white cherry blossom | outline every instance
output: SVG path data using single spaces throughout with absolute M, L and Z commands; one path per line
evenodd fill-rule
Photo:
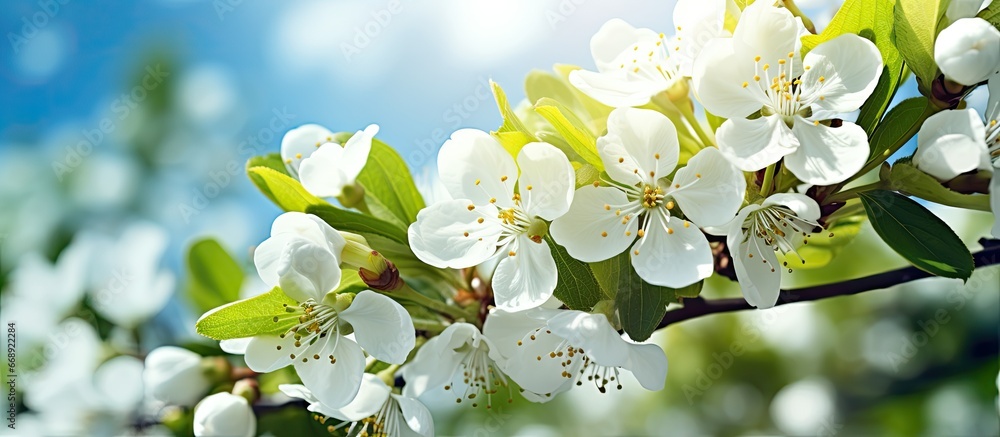
M 527 399 L 538 402 L 546 402 L 557 394 L 586 383 L 593 384 L 603 393 L 609 386 L 621 388 L 619 376 L 621 371 L 631 371 L 643 388 L 654 391 L 663 389 L 667 370 L 667 359 L 659 345 L 634 343 L 624 339 L 611 325 L 604 314 L 592 314 L 580 311 L 537 308 L 515 313 L 495 309 L 486 319 L 484 331 L 506 359 L 503 365 L 505 372 L 525 390 L 524 394 Z
M 831 122 L 836 115 L 857 110 L 873 91 L 883 68 L 880 54 L 873 43 L 857 35 L 845 34 L 820 44 L 804 57 L 800 56 L 800 36 L 805 32 L 801 22 L 786 9 L 773 6 L 767 2 L 755 2 L 744 10 L 732 38 L 716 39 L 708 43 L 695 61 L 693 83 L 696 94 L 709 112 L 728 119 L 716 132 L 720 150 L 742 171 L 756 171 L 784 159 L 784 165 L 799 179 L 808 184 L 826 185 L 843 181 L 864 167 L 869 151 L 867 136 L 862 128 L 850 122 Z
M 541 305 L 552 295 L 557 279 L 556 266 L 544 237 L 546 228 L 545 220 L 556 219 L 564 214 L 572 201 L 575 178 L 574 170 L 563 152 L 548 143 L 529 143 L 522 148 L 515 161 L 499 143 L 487 133 L 472 129 L 455 131 L 437 155 L 441 180 L 453 199 L 436 203 L 418 213 L 416 222 L 409 227 L 408 236 L 413 253 L 427 264 L 442 268 L 464 268 L 476 266 L 494 258 L 501 259 L 492 278 L 497 307 L 511 309 L 525 309 Z
M 992 24 L 981 18 L 960 18 L 939 33 L 934 45 L 934 58 L 939 68 L 946 78 L 963 85 L 971 86 L 987 79 L 997 68 L 1000 63 L 1000 31 Z
M 379 126 L 374 124 L 368 126 L 362 131 L 357 131 L 345 144 L 341 145 L 334 142 L 334 133 L 322 126 L 315 124 L 307 124 L 286 132 L 281 144 L 281 156 L 290 175 L 299 178 L 304 188 L 312 194 L 321 197 L 336 197 L 341 195 L 345 187 L 353 185 L 368 159 L 374 136 L 379 132 Z
M 631 108 L 617 108 L 608 117 L 608 133 L 598 139 L 597 148 L 610 179 L 609 186 L 585 186 L 578 189 L 569 212 L 552 222 L 551 232 L 557 243 L 563 245 L 571 256 L 586 263 L 608 259 L 630 248 L 631 263 L 640 277 L 651 284 L 673 287 L 686 286 L 712 275 L 713 258 L 707 239 L 698 226 L 718 226 L 732 219 L 741 205 L 746 185 L 744 176 L 714 148 L 706 148 L 690 159 L 687 165 L 673 174 L 679 159 L 679 145 L 675 127 L 666 117 L 655 111 Z
M 943 111 L 933 115 L 926 120 L 920 128 L 917 140 L 918 146 L 912 161 L 916 167 L 943 182 L 948 181 L 963 173 L 976 170 L 990 170 L 991 166 L 986 141 L 986 130 L 982 120 L 975 109 Z

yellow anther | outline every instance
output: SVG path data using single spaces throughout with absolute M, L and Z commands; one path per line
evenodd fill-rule
M 638 256 L 639 254 L 639 250 L 634 250 L 634 255 Z
M 819 126 L 820 122 L 818 121 L 814 121 L 814 124 L 815 126 Z
M 696 178 L 700 178 L 703 176 L 699 173 L 697 173 L 695 174 Z
M 760 81 L 761 77 L 759 75 L 755 75 L 754 78 L 755 81 Z
M 779 59 L 778 63 L 781 65 L 783 65 L 787 62 L 783 59 Z
M 671 229 L 673 228 L 667 228 L 667 229 L 668 234 L 672 234 L 675 232 Z
M 476 179 L 475 181 L 475 185 L 480 185 L 481 181 L 480 179 Z
M 526 188 L 526 190 L 530 191 L 533 188 L 532 185 L 527 185 Z
M 465 232 L 462 234 L 466 237 L 468 237 L 470 234 L 467 232 Z
M 480 223 L 480 224 L 484 222 L 484 218 L 481 217 L 477 219 L 477 222 Z
M 605 204 L 604 207 L 604 208 L 606 211 L 610 211 L 611 208 L 609 204 Z
M 607 237 L 607 235 L 608 235 L 606 231 L 602 231 L 601 234 L 602 237 Z
M 821 96 L 823 95 L 819 96 L 819 100 L 823 101 L 824 99 L 825 101 L 825 96 Z
M 302 159 L 302 154 L 300 153 L 298 153 L 295 155 L 296 159 Z
M 595 187 L 599 187 L 600 183 L 599 181 L 595 180 L 592 185 Z
M 516 252 L 512 250 L 513 251 L 509 251 L 508 255 L 511 256 L 515 256 L 516 254 Z
M 742 83 L 742 86 L 743 88 L 747 88 L 749 84 L 746 81 Z
M 500 182 L 505 182 L 508 178 L 505 174 L 504 176 L 501 176 L 500 180 L 502 181 Z
M 639 237 L 644 237 L 645 233 L 644 230 L 641 229 L 637 231 L 638 238 Z
M 624 158 L 622 157 L 621 156 L 618 160 L 619 163 L 623 163 L 624 162 Z
M 496 198 L 491 198 L 489 202 L 492 203 L 496 203 Z
M 760 62 L 761 58 L 760 56 L 757 56 L 754 58 L 755 62 Z
M 654 159 L 659 159 L 660 157 L 661 156 L 657 153 L 655 154 L 654 155 Z M 994 122 L 995 124 L 995 121 Z
M 825 78 L 824 76 L 820 76 L 818 79 L 818 81 L 822 83 L 823 82 L 825 82 Z
M 689 222 L 685 220 L 683 224 L 685 228 L 689 228 L 690 226 L 690 222 Z
M 766 71 L 769 69 L 770 65 L 765 63 L 762 68 L 765 72 Z
M 626 231 L 625 234 L 626 236 L 630 236 L 631 235 L 631 231 Z
M 639 72 L 639 68 L 637 67 L 633 69 L 633 72 L 637 73 Z
M 672 201 L 668 201 L 665 206 L 666 206 L 667 209 L 672 209 L 675 207 L 675 203 Z
M 787 56 L 790 58 L 794 58 L 794 52 L 789 52 Z
M 633 50 L 636 51 L 640 48 L 639 47 L 637 44 L 636 46 L 634 46 Z
M 467 206 L 467 208 L 470 212 L 471 211 L 475 209 L 475 205 L 471 204 Z

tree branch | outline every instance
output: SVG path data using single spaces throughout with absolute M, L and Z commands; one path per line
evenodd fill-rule
M 781 291 L 776 305 L 819 300 L 834 297 L 852 295 L 872 290 L 888 288 L 892 286 L 932 276 L 933 275 L 911 266 L 887 272 L 841 282 L 797 289 Z M 743 298 L 716 299 L 708 300 L 699 297 L 690 299 L 684 299 L 683 308 L 666 312 L 658 327 L 658 329 L 683 321 L 707 315 L 753 309 Z M 1000 264 L 1000 240 L 982 239 L 978 242 L 985 248 L 973 255 L 976 268 Z

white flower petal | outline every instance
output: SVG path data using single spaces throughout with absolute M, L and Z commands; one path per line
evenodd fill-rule
M 497 243 L 501 235 L 502 228 L 497 218 L 497 208 L 489 203 L 469 209 L 472 204 L 468 199 L 458 199 L 437 203 L 420 211 L 417 215 L 417 220 L 408 228 L 408 240 L 415 255 L 424 262 L 439 268 L 464 268 L 478 265 L 495 255 Z
M 281 144 L 280 153 L 282 159 L 289 173 L 294 176 L 298 175 L 299 167 L 303 159 L 307 158 L 323 144 L 333 141 L 333 132 L 322 126 L 315 124 L 306 124 L 290 130 L 283 136 Z
M 606 22 L 591 39 L 590 44 L 591 54 L 600 71 L 613 71 L 618 68 L 614 63 L 621 53 L 635 45 L 643 37 L 653 32 L 648 29 L 637 29 L 621 19 L 613 18 Z
M 353 183 L 353 179 L 345 173 L 345 151 L 341 145 L 330 143 L 322 146 L 309 157 L 303 159 L 299 167 L 299 178 L 306 191 L 318 197 L 335 197 L 340 196 L 345 186 Z
M 628 357 L 628 344 L 611 325 L 604 314 L 592 314 L 580 311 L 567 310 L 550 319 L 547 326 L 554 334 L 568 341 L 570 345 L 584 349 L 587 355 L 596 363 L 603 366 L 618 367 L 626 364 Z
M 649 80 L 628 76 L 626 72 L 594 72 L 583 70 L 573 70 L 569 76 L 569 80 L 572 85 L 588 96 L 607 106 L 618 108 L 641 106 L 649 103 L 651 97 L 669 88 L 672 82 Z
M 730 163 L 717 148 L 707 148 L 702 150 L 689 160 L 686 166 L 678 170 L 673 180 L 674 186 L 667 190 L 667 195 L 674 198 L 683 211 L 684 215 L 699 226 L 718 226 L 729 222 L 737 213 L 743 201 L 746 187 L 746 181 L 743 174 Z M 681 188 L 673 188 L 678 184 Z
M 734 265 L 743 295 L 749 304 L 760 309 L 772 308 L 779 298 L 781 274 L 775 252 L 760 238 L 738 234 L 730 240 L 730 247 L 738 247 L 738 254 L 733 257 Z M 742 238 L 748 239 L 745 243 L 741 243 Z
M 857 110 L 873 92 L 883 69 L 881 56 L 876 46 L 870 41 L 855 34 L 843 34 L 818 45 L 806 55 L 803 62 L 811 68 L 804 72 L 801 78 L 803 85 L 802 100 L 810 100 L 815 97 L 811 105 L 814 110 L 819 109 L 830 111 L 834 113 L 844 113 Z M 821 101 L 817 96 L 824 96 Z M 821 76 L 823 81 L 818 81 Z
M 693 88 L 699 100 L 710 113 L 729 119 L 743 119 L 769 104 L 762 93 L 742 86 L 744 82 L 752 83 L 754 79 L 754 63 L 750 55 L 735 52 L 733 38 L 718 38 L 707 42 L 693 64 L 692 82 Z
M 671 42 L 680 49 L 671 52 L 671 57 L 676 56 L 680 58 L 679 69 L 684 76 L 692 76 L 693 62 L 701 52 L 706 43 L 716 38 L 728 36 L 728 32 L 723 28 L 729 2 L 725 0 L 679 0 L 673 11 L 673 22 L 677 29 L 677 39 Z M 736 17 L 740 13 L 739 9 L 733 4 Z
M 1000 65 L 998 65 L 996 70 L 988 80 L 987 85 L 989 96 L 985 114 L 986 114 L 986 123 L 993 121 L 1000 123 Z
M 994 170 L 990 185 L 990 199 L 991 209 L 994 215 L 994 225 L 992 231 L 992 235 L 996 238 L 1000 238 L 1000 160 L 994 163 Z
M 963 173 L 979 169 L 989 170 L 989 153 L 985 142 L 986 130 L 977 112 L 973 109 L 944 111 L 933 115 L 926 120 L 918 132 L 918 147 L 912 160 L 916 167 L 941 181 L 948 181 Z
M 483 328 L 483 333 L 497 349 L 503 357 L 509 358 L 518 353 L 521 347 L 517 343 L 524 337 L 527 332 L 543 327 L 547 319 L 559 313 L 559 309 L 535 308 L 519 312 L 510 312 L 498 309 L 494 309 L 486 319 Z
M 337 419 L 352 422 L 357 422 L 374 415 L 383 407 L 389 398 L 391 390 L 378 376 L 369 373 L 365 373 L 362 378 L 358 392 L 356 397 L 343 407 L 337 408 L 325 408 L 329 413 L 329 415 Z
M 522 148 L 518 155 L 517 161 L 521 174 L 518 180 L 519 189 L 525 211 L 530 215 L 540 217 L 547 220 L 552 220 L 565 214 L 572 202 L 575 185 L 575 171 L 564 153 L 557 148 L 547 143 L 536 142 L 527 144 Z
M 365 290 L 357 294 L 350 306 L 339 314 L 340 319 L 349 323 L 353 327 L 356 340 L 368 354 L 381 361 L 393 364 L 402 364 L 415 345 L 415 333 L 412 320 L 408 312 L 398 303 L 390 298 L 370 290 Z
M 332 408 L 341 408 L 355 398 L 359 390 L 365 366 L 364 354 L 358 344 L 337 334 L 332 334 L 321 340 L 322 348 L 314 346 L 308 349 L 306 353 L 315 351 L 319 358 L 314 360 L 314 356 L 296 357 L 294 364 L 297 373 L 306 387 L 326 406 Z M 336 359 L 336 363 L 331 363 L 330 354 Z M 308 359 L 304 363 L 301 359 Z
M 676 217 L 670 217 L 668 222 L 664 222 L 663 217 L 655 215 L 648 221 L 648 228 L 644 230 L 644 235 L 633 248 L 630 254 L 636 273 L 645 281 L 651 284 L 675 288 L 687 286 L 710 276 L 713 272 L 713 256 L 707 239 L 698 227 Z
M 222 340 L 220 342 L 220 348 L 225 352 L 230 354 L 241 355 L 245 354 L 248 346 L 253 337 L 247 337 L 245 338 L 241 338 Z
M 493 276 L 494 295 L 497 307 L 506 310 L 517 311 L 536 307 L 544 303 L 551 297 L 557 282 L 557 270 L 548 245 L 544 240 L 537 244 L 525 235 L 520 235 L 509 247 L 512 255 L 506 256 L 499 264 Z
M 593 262 L 605 260 L 620 253 L 629 247 L 636 237 L 639 223 L 635 216 L 623 223 L 626 213 L 616 214 L 619 209 L 631 206 L 625 193 L 616 188 L 587 185 L 577 190 L 569 212 L 552 222 L 550 232 L 556 242 L 563 246 L 572 257 L 585 262 Z
M 328 292 L 335 290 L 339 286 L 341 277 L 340 260 L 325 248 L 320 247 L 302 239 L 293 239 L 286 246 L 278 263 L 277 271 L 279 278 L 278 284 L 286 295 L 299 302 L 304 302 L 312 298 L 319 303 Z
M 870 151 L 866 132 L 859 126 L 850 122 L 843 122 L 842 126 L 834 128 L 821 124 L 817 125 L 797 116 L 793 126 L 793 132 L 800 142 L 800 147 L 793 153 L 785 157 L 785 165 L 795 176 L 805 183 L 815 185 L 827 185 L 841 182 L 861 170 L 867 160 Z
M 791 131 L 778 116 L 768 116 L 751 120 L 740 118 L 732 118 L 724 122 L 718 129 L 716 133 L 720 151 L 738 168 L 743 171 L 757 171 L 775 163 L 785 156 L 795 151 L 799 146 L 799 141 Z
M 311 404 L 320 402 L 304 385 L 298 384 L 280 384 L 278 387 L 281 392 L 287 396 L 304 400 Z
M 628 362 L 622 367 L 627 370 L 631 371 L 643 388 L 652 391 L 659 391 L 664 387 L 668 364 L 665 354 L 662 348 L 655 344 L 628 344 Z
M 260 373 L 268 373 L 287 366 L 292 363 L 292 359 L 289 355 L 295 350 L 294 345 L 294 338 L 286 335 L 284 339 L 276 335 L 260 335 L 252 338 L 247 345 L 245 352 L 244 359 L 249 368 L 254 371 Z
M 554 393 L 567 380 L 562 375 L 562 371 L 570 371 L 562 365 L 563 360 L 551 358 L 549 354 L 563 342 L 562 338 L 545 330 L 546 322 L 549 317 L 560 314 L 561 310 L 536 309 L 526 311 L 510 312 L 495 309 L 487 318 L 484 327 L 484 334 L 497 346 L 507 359 L 505 363 L 501 363 L 505 373 L 524 389 L 539 394 Z M 574 368 L 583 360 L 575 360 Z
M 414 399 L 407 397 L 393 394 L 392 396 L 399 405 L 402 415 L 406 422 L 407 427 L 418 434 L 425 437 L 433 437 L 435 433 L 432 415 L 424 404 Z
M 788 53 L 795 53 L 795 68 L 789 77 L 796 77 L 801 74 L 802 68 L 798 60 L 800 45 L 799 38 L 804 31 L 801 21 L 792 15 L 788 9 L 777 7 L 768 2 L 756 2 L 744 8 L 733 34 L 733 41 L 735 53 L 746 60 L 750 60 L 751 67 L 754 57 L 760 56 L 762 65 L 768 63 L 773 67 L 777 68 L 779 60 L 789 60 Z
M 401 373 L 406 382 L 403 391 L 404 395 L 411 397 L 418 397 L 430 389 L 442 386 L 452 379 L 459 367 L 465 355 L 456 351 L 472 343 L 473 337 L 478 336 L 478 329 L 467 323 L 456 323 L 449 326 L 438 335 L 427 341 L 417 352 L 414 358 L 405 366 L 401 369 Z
M 279 271 L 280 262 L 287 247 L 292 241 L 301 240 L 301 237 L 290 233 L 270 237 L 262 242 L 253 250 L 254 263 L 260 279 L 269 287 L 277 286 L 280 279 Z
M 656 111 L 632 108 L 617 108 L 610 113 L 608 119 L 608 134 L 598 139 L 597 147 L 608 174 L 616 181 L 630 184 L 643 182 L 652 183 L 657 179 L 669 175 L 676 167 L 679 157 L 679 145 L 676 128 L 667 117 Z
M 374 137 L 379 131 L 379 126 L 375 124 L 371 124 L 362 131 L 358 131 L 344 144 L 343 162 L 339 164 L 339 168 L 352 184 L 364 167 L 366 165 Z
M 810 221 L 817 221 L 821 215 L 821 211 L 817 202 L 807 195 L 796 193 L 778 193 L 772 195 L 765 199 L 761 206 L 764 207 L 775 205 L 780 205 L 785 206 L 792 210 L 799 218 Z
M 972 86 L 988 78 L 996 69 L 1000 61 L 1000 30 L 980 17 L 959 19 L 940 32 L 935 40 L 934 51 L 934 58 L 941 72 L 948 78 L 963 85 Z
M 491 198 L 495 198 L 498 207 L 508 207 L 513 205 L 512 199 L 515 182 L 518 176 L 518 170 L 513 158 L 490 134 L 476 129 L 462 129 L 453 133 L 450 139 L 444 143 L 438 154 L 438 169 L 443 184 L 454 199 L 470 199 L 475 205 L 483 205 L 489 203 Z

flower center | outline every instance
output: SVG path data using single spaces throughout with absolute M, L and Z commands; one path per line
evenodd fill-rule
M 483 345 L 477 348 L 467 344 L 463 346 L 466 353 L 459 366 L 461 373 L 461 385 L 465 386 L 464 392 L 456 399 L 456 403 L 460 403 L 466 399 L 472 402 L 472 407 L 478 407 L 479 395 L 485 395 L 487 409 L 492 409 L 492 396 L 498 393 L 500 387 L 508 387 L 506 376 L 500 370 L 496 362 L 489 357 L 489 351 L 487 346 Z M 460 385 L 454 378 L 451 383 L 443 387 L 446 391 Z M 508 389 L 508 402 L 512 404 L 513 400 Z M 460 373 L 456 371 L 452 378 L 457 377 Z
M 331 354 L 326 357 L 320 357 L 319 352 L 320 347 L 316 347 L 317 343 L 329 335 L 335 335 L 334 341 L 339 342 L 341 335 L 341 328 L 337 310 L 332 307 L 309 300 L 296 307 L 285 304 L 286 316 L 274 316 L 273 322 L 278 323 L 284 322 L 292 318 L 297 319 L 297 323 L 279 336 L 283 339 L 291 335 L 294 339 L 293 347 L 289 351 L 289 358 L 293 360 L 300 359 L 304 363 L 310 360 L 328 359 L 331 364 L 336 364 L 336 357 Z M 284 347 L 277 344 L 276 349 L 281 351 Z M 333 349 L 336 350 L 336 344 Z
M 808 244 L 808 238 L 817 230 L 822 228 L 818 223 L 800 218 L 792 210 L 784 206 L 776 205 L 757 210 L 749 214 L 744 224 L 744 228 L 747 232 L 746 238 L 755 238 L 759 239 L 776 252 L 780 252 L 784 255 L 792 254 L 801 260 L 802 265 L 807 262 L 796 251 L 798 237 L 802 237 L 802 244 Z M 775 271 L 775 266 L 771 266 L 771 272 Z M 769 262 L 762 256 L 762 262 Z M 789 262 L 785 261 L 783 265 L 787 267 Z M 752 251 L 748 256 L 753 259 Z M 834 233 L 830 233 L 828 237 L 833 237 Z M 788 268 L 789 274 L 793 271 Z
M 811 104 L 816 100 L 825 100 L 824 95 L 810 96 L 803 96 L 803 82 L 801 76 L 794 76 L 795 52 L 789 52 L 787 58 L 777 59 L 777 69 L 769 63 L 762 61 L 761 56 L 755 56 L 754 76 L 751 81 L 742 82 L 742 87 L 755 94 L 766 103 L 760 111 L 763 116 L 779 115 L 788 126 L 792 125 L 795 116 L 808 117 L 812 115 Z M 826 80 L 824 76 L 819 76 L 817 80 L 821 84 Z M 809 70 L 811 66 L 804 66 L 803 70 Z
M 642 197 L 642 206 L 647 209 L 650 209 L 658 206 L 662 203 L 664 196 L 663 190 L 658 186 L 645 185 Z
M 567 340 L 561 339 L 554 349 L 546 355 L 536 355 L 537 362 L 545 359 L 558 360 L 563 369 L 560 376 L 567 379 L 575 381 L 577 386 L 581 386 L 585 376 L 588 382 L 593 382 L 601 393 L 606 393 L 606 387 L 612 382 L 618 381 L 615 387 L 621 391 L 622 387 L 619 380 L 619 372 L 618 367 L 603 366 L 596 363 L 589 357 L 583 349 L 570 345 Z M 543 336 L 554 336 L 549 329 L 537 328 L 516 343 L 520 347 L 527 341 L 536 341 Z M 552 393 L 543 393 L 548 398 Z
M 396 399 L 390 395 L 376 414 L 356 422 L 342 422 L 337 425 L 332 425 L 327 426 L 327 431 L 331 434 L 335 434 L 338 430 L 347 426 L 344 434 L 351 436 L 400 436 L 402 427 L 405 423 L 405 419 L 402 415 L 401 407 Z M 315 417 L 321 424 L 325 424 L 329 417 L 317 414 Z

